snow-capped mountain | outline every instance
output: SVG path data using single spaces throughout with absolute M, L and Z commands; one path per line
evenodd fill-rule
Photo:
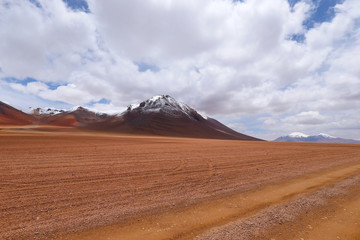
M 137 104 L 129 105 L 126 111 L 120 114 L 111 115 L 94 112 L 82 107 L 77 107 L 68 111 L 52 109 L 53 108 L 44 109 L 38 108 L 33 110 L 31 114 L 22 113 L 24 116 L 29 118 L 29 124 L 40 125 L 52 125 L 66 127 L 72 127 L 81 129 L 134 134 L 186 137 L 244 140 L 261 140 L 256 138 L 239 133 L 227 127 L 214 119 L 202 117 L 197 111 L 185 104 L 177 101 L 169 95 L 158 95 Z M 0 114 L 0 125 L 2 116 Z M 15 122 L 15 120 L 5 120 Z
M 195 110 L 187 105 L 176 100 L 168 95 L 158 95 L 150 98 L 137 104 L 133 104 L 129 105 L 126 111 L 119 115 L 120 119 L 112 119 L 108 126 L 123 132 L 132 132 L 144 134 L 149 134 L 171 136 L 192 137 L 211 138 L 228 139 L 251 140 L 260 140 L 255 138 L 239 133 L 225 126 L 216 120 L 209 118 L 205 118 L 202 116 Z
M 307 135 L 299 132 L 295 132 L 286 136 L 282 136 L 274 140 L 274 141 L 281 142 L 311 142 L 330 143 L 360 143 L 360 141 L 349 139 L 345 139 L 336 137 L 323 133 L 321 133 L 317 135 L 311 135 L 313 136 Z
M 157 95 L 159 96 L 154 96 L 149 99 L 137 104 L 132 104 L 128 106 L 127 111 L 127 112 L 132 111 L 138 111 L 145 114 L 148 113 L 157 112 L 170 115 L 174 117 L 180 117 L 182 113 L 183 114 L 188 115 L 186 116 L 192 117 L 196 111 L 191 108 L 187 105 L 183 103 L 176 101 L 175 99 L 168 95 Z
M 94 123 L 99 122 L 109 116 L 109 115 L 101 113 L 96 113 L 80 106 L 77 106 L 69 110 L 59 110 L 51 108 L 44 108 L 46 109 L 39 108 L 31 109 L 31 116 L 35 118 L 36 120 L 34 123 L 42 125 L 50 125 L 70 127 L 77 127 L 86 126 Z
M 53 108 L 30 108 L 30 113 L 34 115 L 54 115 L 58 114 L 63 113 L 66 111 L 64 110 L 60 110 Z
M 300 132 L 294 132 L 292 133 L 291 133 L 287 136 L 294 138 L 306 138 L 310 136 Z
M 335 137 L 324 133 L 320 133 L 320 134 L 317 135 L 320 136 L 321 136 L 325 138 L 331 138 L 329 139 L 333 138 L 337 138 Z

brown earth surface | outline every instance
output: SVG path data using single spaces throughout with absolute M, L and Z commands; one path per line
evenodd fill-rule
M 259 142 L 115 135 L 86 132 L 72 132 L 66 128 L 53 128 L 33 129 L 8 127 L 0 129 L 0 239 L 218 239 L 360 239 L 359 227 L 360 221 L 360 146 L 355 144 L 330 144 Z

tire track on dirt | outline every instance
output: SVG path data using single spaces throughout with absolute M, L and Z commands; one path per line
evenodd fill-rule
M 360 173 L 313 192 L 302 194 L 289 202 L 281 204 L 275 204 L 264 209 L 252 216 L 239 219 L 224 225 L 210 229 L 201 234 L 194 239 L 199 240 L 216 240 L 221 239 L 244 240 L 257 240 L 270 239 L 283 240 L 296 239 L 317 240 L 321 239 L 332 240 L 339 240 L 337 239 L 349 240 L 360 239 L 360 229 L 358 225 L 360 218 L 360 188 L 358 187 L 360 182 Z
M 269 185 L 257 190 L 216 199 L 210 200 L 181 209 L 177 209 L 155 216 L 149 216 L 145 219 L 137 219 L 135 223 L 131 225 L 122 226 L 116 225 L 99 228 L 73 235 L 69 235 L 62 239 L 76 239 L 80 240 L 95 239 L 146 239 L 150 240 L 154 239 L 190 239 L 205 231 L 214 227 L 222 225 L 235 220 L 251 216 L 263 209 L 270 206 L 287 202 L 301 194 L 310 193 L 357 174 L 360 174 L 360 163 L 359 162 L 321 171 L 276 184 Z
M 175 172 L 183 170 L 185 165 L 185 164 L 189 161 L 185 159 L 181 159 L 179 165 L 174 168 L 173 171 Z
M 214 163 L 210 160 L 205 160 L 208 166 L 209 174 L 209 179 L 210 179 L 214 176 L 216 175 L 216 171 Z

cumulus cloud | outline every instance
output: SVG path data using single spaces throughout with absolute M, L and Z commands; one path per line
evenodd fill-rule
M 357 119 L 360 102 L 360 71 L 356 62 L 360 54 L 360 2 L 356 0 L 346 0 L 336 5 L 334 18 L 327 22 L 320 22 L 309 29 L 305 24 L 310 18 L 317 6 L 305 0 L 301 0 L 292 6 L 285 0 L 255 0 L 241 1 L 221 0 L 177 1 L 173 0 L 159 1 L 145 1 L 88 0 L 89 12 L 74 10 L 60 0 L 38 0 L 38 5 L 26 0 L 0 0 L 0 76 L 4 89 L 12 89 L 18 92 L 37 96 L 50 101 L 59 101 L 74 105 L 86 105 L 93 102 L 92 107 L 110 112 L 120 109 L 133 102 L 137 102 L 157 94 L 169 94 L 209 115 L 217 117 L 234 126 L 249 127 L 249 123 L 240 122 L 250 115 L 272 134 L 279 129 L 294 129 L 300 125 L 303 129 L 310 130 L 315 126 L 345 134 L 345 129 L 355 128 L 352 121 L 342 122 L 336 116 L 346 115 L 349 120 Z M 21 83 L 27 77 L 33 78 L 37 82 Z M 104 98 L 108 99 L 110 103 L 96 103 Z M 295 35 L 303 37 L 303 41 L 296 41 Z M 264 132 L 255 133 L 257 137 L 264 137 Z M 18 82 L 8 81 L 7 78 L 16 78 Z
M 294 116 L 291 116 L 283 119 L 283 122 L 288 123 L 298 124 L 311 125 L 318 125 L 324 123 L 326 120 L 326 118 L 316 111 L 310 111 L 306 112 L 302 112 Z
M 95 45 L 95 26 L 90 16 L 82 12 L 74 12 L 68 9 L 62 1 L 39 1 L 40 7 L 30 1 L 24 0 L 18 0 L 10 1 L 2 0 L 0 4 L 0 35 L 3 40 L 0 44 L 0 64 L 2 71 L 2 75 L 14 77 L 22 79 L 30 76 L 41 81 L 66 81 L 70 73 L 80 67 L 87 57 L 92 57 L 88 49 L 93 49 Z

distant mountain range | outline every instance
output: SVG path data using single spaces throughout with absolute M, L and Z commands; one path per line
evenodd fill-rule
M 111 115 L 100 113 L 96 113 L 82 107 L 68 111 L 49 108 L 47 109 L 36 108 L 29 114 L 20 111 L 0 101 L 0 125 L 46 125 L 72 127 L 87 130 L 92 130 L 133 134 L 155 135 L 185 137 L 224 139 L 260 141 L 260 139 L 239 133 L 227 127 L 216 120 L 209 117 L 205 118 L 192 108 L 187 105 L 177 101 L 169 95 L 156 96 L 137 104 L 132 104 L 128 106 L 127 110 L 122 113 Z
M 335 137 L 327 134 L 321 133 L 317 135 L 312 135 L 312 136 L 302 133 L 298 132 L 294 132 L 286 136 L 282 136 L 274 140 L 274 141 L 281 142 L 303 142 L 332 143 L 360 143 L 360 141 Z

